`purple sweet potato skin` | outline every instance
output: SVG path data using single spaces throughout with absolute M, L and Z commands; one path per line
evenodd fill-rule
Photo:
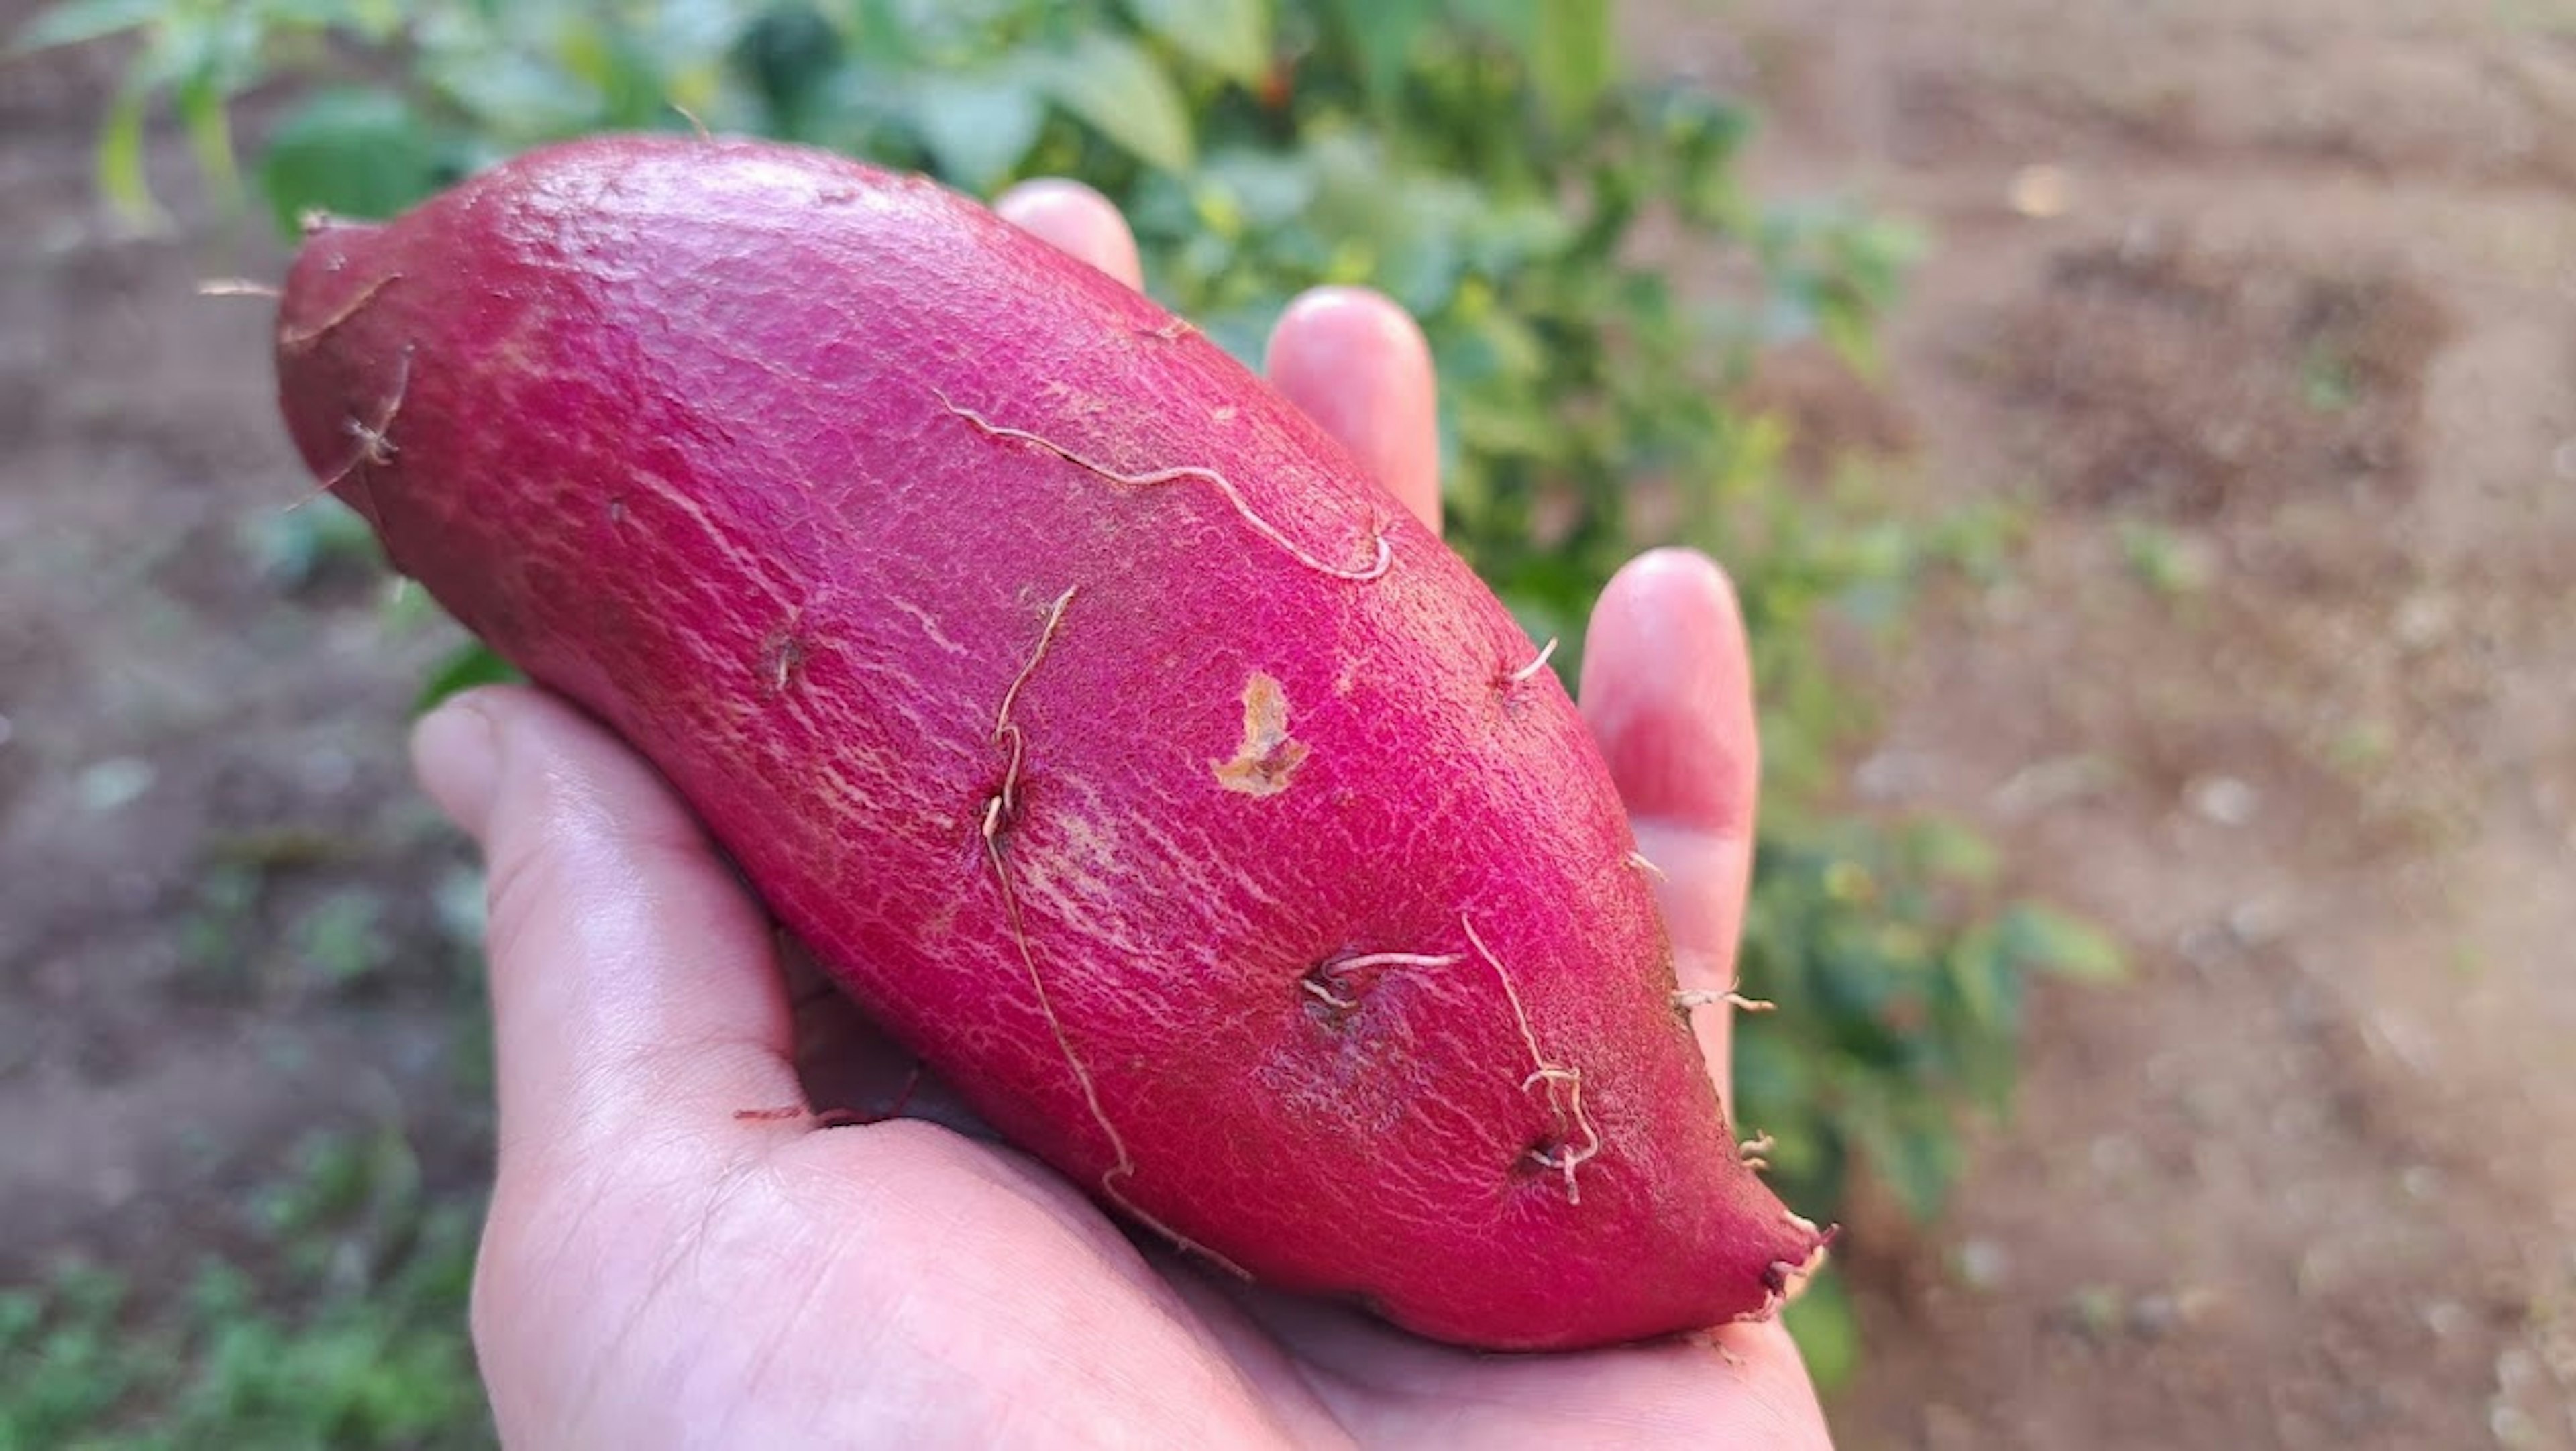
M 1156 305 L 931 183 L 773 144 L 609 137 L 530 153 L 385 226 L 325 225 L 298 256 L 281 311 L 277 357 L 285 417 L 308 464 L 379 530 L 392 561 L 532 677 L 593 711 L 663 770 L 778 915 L 850 994 L 1002 1131 L 1104 1201 L 1282 1289 L 1356 1297 L 1420 1334 L 1489 1349 L 1561 1349 L 1631 1341 L 1764 1313 L 1819 1242 L 1744 1166 L 1674 993 L 1669 951 L 1615 791 L 1578 715 L 1522 630 L 1468 570 L 1294 407 Z

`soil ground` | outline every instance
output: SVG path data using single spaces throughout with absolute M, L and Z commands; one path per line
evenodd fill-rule
M 2576 910 L 2576 25 L 2540 0 L 1745 0 L 1636 6 L 1652 54 L 1759 94 L 1772 117 L 1754 158 L 1761 191 L 1844 191 L 1916 217 L 1937 240 L 1895 325 L 1879 387 L 1811 368 L 1783 396 L 1815 430 L 1912 442 L 1877 465 L 1907 509 L 2009 496 L 2028 508 L 2027 556 L 2010 584 L 1942 597 L 1888 682 L 1897 704 L 1854 789 L 1897 808 L 1953 810 L 1993 830 L 2026 881 L 2112 923 L 2137 951 L 2134 987 L 2043 998 L 2019 1116 L 1987 1133 L 1954 1216 L 1926 1230 L 1863 1223 L 1848 1256 L 1869 1339 L 1860 1377 L 1833 1408 L 1849 1447 L 2576 1447 Z M 433 1192 L 472 1184 L 484 1125 L 472 1091 L 463 860 L 406 786 L 396 727 L 442 636 L 385 630 L 386 604 L 328 530 L 279 511 L 302 487 L 266 397 L 263 308 L 191 297 L 200 276 L 276 269 L 259 241 L 135 239 L 101 220 L 88 155 L 108 71 L 77 60 L 9 70 L 0 92 L 0 1088 L 0 1282 L 21 1281 L 77 1249 L 151 1278 L 210 1244 L 255 1240 L 244 1199 L 317 1126 L 397 1134 Z
M 1758 191 L 1840 190 L 1915 217 L 1936 239 L 1892 333 L 1885 387 L 1916 447 L 1892 466 L 1903 503 L 1929 509 L 2006 494 L 2032 507 L 2027 555 L 2011 584 L 1955 595 L 1919 626 L 1895 678 L 1892 727 L 1855 784 L 1893 805 L 1958 811 L 1995 832 L 2029 884 L 2083 906 L 2135 945 L 2141 980 L 2126 992 L 2052 994 L 2037 1021 L 2020 1112 L 1988 1142 L 1953 1218 L 1920 1236 L 1865 1225 L 1851 1252 L 1869 1338 L 1859 1380 L 1835 1411 L 1850 1446 L 2576 1446 L 2576 1085 L 2562 1069 L 2576 1030 L 2576 147 L 2576 8 L 2382 0 L 2051 4 L 2051 0 L 1774 0 L 1709 15 L 1667 6 L 1659 48 L 1766 99 Z M 1825 389 L 1797 411 L 1828 430 L 1874 415 Z

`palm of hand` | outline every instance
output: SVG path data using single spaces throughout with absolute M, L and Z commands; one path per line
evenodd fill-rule
M 528 691 L 481 692 L 423 725 L 418 762 L 432 792 L 483 844 L 493 866 L 491 950 L 502 1125 L 501 1165 L 475 1289 L 475 1340 L 504 1436 L 525 1445 L 1100 1444 L 1817 1445 L 1826 1437 L 1811 1387 L 1778 1325 L 1736 1326 L 1672 1344 L 1553 1357 L 1490 1357 L 1434 1346 L 1346 1311 L 1262 1293 L 1128 1240 L 1064 1180 L 943 1109 L 935 1086 L 919 1117 L 828 1129 L 808 1110 L 879 1103 L 897 1058 L 829 991 L 790 995 L 767 923 L 651 769 L 567 708 Z M 1630 566 L 1603 597 L 1588 646 L 1582 700 L 1654 862 L 1686 987 L 1726 987 L 1749 862 L 1754 751 L 1741 630 L 1721 576 L 1696 558 L 1662 554 Z M 1429 365 L 1409 321 L 1369 296 L 1326 293 L 1293 308 L 1272 344 L 1272 377 L 1436 525 Z M 1005 201 L 1015 221 L 1132 282 L 1134 243 L 1096 197 L 1042 186 Z M 1724 1085 L 1724 1020 L 1703 1012 L 1703 1043 Z

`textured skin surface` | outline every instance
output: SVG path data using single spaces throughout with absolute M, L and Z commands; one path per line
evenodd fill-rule
M 1521 630 L 1465 567 L 1266 386 L 1153 304 L 938 187 L 812 152 L 744 143 L 615 137 L 532 153 L 384 227 L 327 225 L 307 241 L 281 309 L 278 358 L 285 415 L 308 464 L 377 527 L 394 562 L 527 672 L 599 715 L 666 772 L 777 913 L 858 1000 L 1004 1132 L 1104 1199 L 1281 1288 L 1354 1296 L 1428 1336 L 1493 1348 L 1561 1348 L 1633 1340 L 1759 1313 L 1818 1243 L 1743 1166 L 1673 994 L 1674 974 L 1624 815 L 1578 715 Z

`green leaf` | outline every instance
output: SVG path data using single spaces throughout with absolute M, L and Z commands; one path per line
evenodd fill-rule
M 1783 1318 L 1818 1389 L 1829 1394 L 1847 1384 L 1858 1366 L 1861 1349 L 1859 1321 L 1837 1270 L 1829 1266 L 1811 1278 L 1801 1295 L 1784 1309 Z
M 1915 866 L 1932 877 L 1979 885 L 1991 884 L 2000 870 L 2000 855 L 1992 842 L 1974 829 L 1952 821 L 1924 821 L 1917 826 L 1906 843 Z
M 1955 1128 L 1946 1121 L 1951 1108 L 1937 1099 L 1924 1099 L 1904 1111 L 1894 1111 L 1884 1104 L 1852 1104 L 1844 1124 L 1864 1152 L 1872 1174 L 1893 1194 L 1899 1206 L 1918 1224 L 1937 1220 L 1960 1170 L 1961 1148 Z M 1888 1086 L 1901 1082 L 1890 1075 Z
M 904 109 L 944 179 L 981 192 L 1008 178 L 1035 145 L 1045 121 L 1043 98 L 1026 74 L 1007 69 L 971 75 L 935 74 L 922 76 L 906 92 Z
M 1556 0 L 1451 0 L 1451 9 L 1466 22 L 1483 28 L 1501 39 L 1519 56 L 1526 58 L 1537 44 L 1542 21 L 1538 12 L 1542 6 Z
M 1045 84 L 1057 102 L 1110 141 L 1151 166 L 1176 173 L 1191 169 L 1195 144 L 1188 112 L 1170 76 L 1152 56 L 1134 43 L 1106 33 L 1091 32 L 1045 69 Z
M 1551 118 L 1563 127 L 1580 121 L 1590 114 L 1616 75 L 1616 56 L 1610 7 L 1599 0 L 1540 0 L 1536 18 L 1536 37 L 1530 58 L 1541 99 Z
M 1260 84 L 1272 62 L 1268 0 L 1128 0 L 1128 7 L 1143 28 L 1226 77 L 1248 87 Z
M 840 32 L 817 9 L 801 0 L 793 0 L 767 9 L 731 47 L 731 60 L 744 73 L 784 127 L 799 127 L 809 108 L 821 95 L 826 82 L 841 64 L 844 49 Z
M 1947 956 L 1947 968 L 1961 1005 L 1973 1024 L 1990 1029 L 2004 1025 L 2006 1000 L 2002 985 L 2005 973 L 2005 963 L 1999 930 L 1982 924 L 1962 934 L 1952 945 Z
M 8 53 L 18 55 L 49 48 L 77 44 L 130 30 L 161 18 L 172 6 L 172 0 L 70 0 L 38 15 L 12 38 Z
M 1399 93 L 1415 46 L 1438 17 L 1439 0 L 1330 0 L 1334 23 L 1342 31 L 1359 65 L 1363 87 L 1380 108 L 1390 105 Z
M 424 714 L 449 697 L 478 686 L 514 682 L 524 679 L 520 672 L 482 642 L 474 641 L 460 647 L 439 664 L 414 703 L 415 714 Z
M 236 214 L 243 196 L 226 98 L 208 79 L 202 76 L 179 88 L 175 105 L 197 165 L 215 199 L 228 215 Z
M 1320 180 L 1311 158 L 1302 154 L 1284 154 L 1245 146 L 1211 154 L 1201 168 L 1200 185 L 1217 196 L 1237 215 L 1241 227 L 1267 233 L 1291 226 L 1306 212 L 1317 194 Z
M 2060 911 L 2031 903 L 2013 907 L 2004 917 L 2001 926 L 2005 954 L 2021 966 L 2084 982 L 2113 983 L 2127 978 L 2126 957 L 2116 943 L 2099 928 Z
M 101 130 L 96 162 L 98 186 L 117 214 L 129 224 L 142 228 L 157 228 L 167 221 L 150 190 L 144 159 L 145 128 L 152 94 L 150 88 L 130 82 L 120 90 Z
M 369 88 L 343 88 L 321 92 L 300 105 L 274 128 L 260 166 L 260 182 L 282 234 L 293 237 L 303 214 L 317 210 L 350 217 L 382 220 L 429 196 L 441 181 L 440 159 L 411 103 L 397 93 Z

